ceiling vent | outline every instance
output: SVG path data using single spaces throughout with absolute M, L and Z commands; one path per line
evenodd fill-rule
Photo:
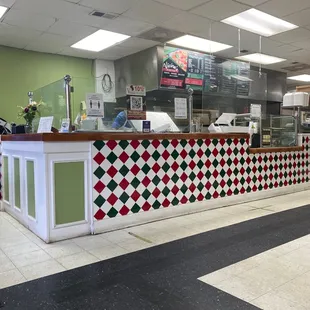
M 106 13 L 98 11 L 93 11 L 93 12 L 89 14 L 92 16 L 108 19 L 112 20 L 117 18 L 119 16 L 118 14 L 110 13 Z
M 287 71 L 294 72 L 303 70 L 307 70 L 310 69 L 310 65 L 308 64 L 299 63 L 295 64 L 291 66 L 283 67 L 282 69 Z
M 184 33 L 173 30 L 158 27 L 155 28 L 150 30 L 139 35 L 138 37 L 143 39 L 165 43 L 181 36 L 185 34 Z

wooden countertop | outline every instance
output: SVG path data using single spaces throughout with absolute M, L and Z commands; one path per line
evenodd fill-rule
M 289 146 L 287 147 L 273 147 L 255 148 L 249 148 L 249 153 L 251 154 L 268 153 L 273 153 L 286 152 L 303 151 L 305 147 L 301 146 L 293 146 L 289 147 Z
M 144 133 L 116 133 L 93 132 L 89 133 L 54 133 L 32 134 L 3 135 L 1 137 L 1 141 L 29 141 L 52 142 L 79 142 L 84 141 L 107 140 L 153 140 L 157 139 L 161 140 L 166 139 L 170 140 L 175 139 L 225 139 L 232 138 L 230 139 L 238 138 L 238 139 L 242 138 L 246 139 L 250 136 L 248 134 L 236 133 L 224 133 L 226 134 L 218 133 L 168 133 L 156 134 L 152 133 L 148 134 Z

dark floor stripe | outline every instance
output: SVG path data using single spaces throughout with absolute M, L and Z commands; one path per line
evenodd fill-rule
M 197 235 L 152 248 L 133 253 L 37 280 L 6 289 L 0 290 L 0 301 L 4 310 L 25 309 L 88 309 L 138 310 L 163 309 L 167 310 L 244 309 L 257 309 L 257 308 L 213 287 L 200 282 L 197 278 L 306 235 L 310 234 L 310 206 L 306 206 L 270 215 Z

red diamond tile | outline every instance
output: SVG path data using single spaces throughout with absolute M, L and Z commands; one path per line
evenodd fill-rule
M 242 147 L 239 151 L 239 153 L 243 156 L 246 152 L 246 150 Z
M 245 173 L 246 172 L 244 168 L 242 167 L 240 170 L 240 174 L 243 176 Z
M 246 161 L 247 165 L 250 165 L 252 161 L 250 157 L 247 157 Z
M 217 149 L 214 149 L 212 152 L 213 156 L 216 157 L 218 156 L 219 152 Z
M 233 140 L 233 143 L 236 147 L 238 145 L 239 141 L 240 140 L 236 138 Z
M 98 220 L 103 220 L 106 215 L 100 208 L 95 214 L 94 217 Z
M 143 210 L 145 211 L 149 211 L 150 210 L 152 206 L 147 202 L 145 202 L 142 207 Z
M 255 165 L 252 169 L 252 172 L 255 174 L 257 171 L 257 167 Z
M 258 156 L 258 159 L 257 159 L 260 164 L 264 161 L 263 160 L 262 156 Z
M 130 144 L 133 148 L 134 149 L 136 150 L 140 145 L 140 142 L 137 140 L 132 140 L 130 143 Z
M 209 169 L 210 168 L 212 164 L 210 160 L 208 158 L 206 162 L 205 161 L 205 166 Z
M 226 183 L 223 179 L 222 179 L 220 183 L 220 185 L 223 189 L 225 187 Z
M 130 170 L 133 174 L 134 175 L 136 176 L 140 171 L 141 170 L 135 163 L 134 165 Z
M 168 175 L 164 175 L 164 178 L 163 176 L 162 180 L 164 184 L 168 184 L 170 180 L 170 177 Z
M 162 157 L 166 160 L 170 157 L 170 155 L 168 151 L 166 150 L 162 153 Z
M 266 190 L 269 188 L 267 184 L 265 184 L 264 187 L 265 191 Z
M 184 159 L 187 157 L 188 153 L 187 154 L 186 150 L 183 149 L 180 154 L 180 156 Z
M 175 185 L 174 186 L 171 191 L 175 196 L 176 196 L 179 191 L 180 191 L 178 187 Z
M 197 152 L 197 156 L 200 158 L 203 158 L 201 157 L 205 154 L 204 153 L 200 148 Z
M 274 170 L 276 170 L 276 172 L 279 168 L 279 167 L 276 163 L 274 166 Z
M 177 171 L 179 167 L 178 163 L 175 161 L 174 162 L 171 167 L 174 171 Z
M 169 207 L 171 203 L 170 202 L 167 198 L 162 202 L 162 206 L 165 208 Z
M 213 198 L 216 199 L 220 196 L 218 192 L 216 190 L 213 195 Z
M 242 187 L 240 190 L 240 193 L 243 194 L 246 192 L 245 188 Z
M 255 184 L 252 189 L 254 192 L 258 190 L 257 186 Z
M 117 142 L 114 140 L 109 140 L 106 144 L 111 150 L 115 150 L 113 149 L 117 146 Z
M 248 176 L 246 180 L 247 184 L 250 184 L 252 180 L 249 176 Z
M 94 161 L 99 165 L 103 164 L 102 163 L 105 159 L 105 158 L 102 153 L 97 153 L 94 158 Z
M 146 151 L 142 154 L 141 158 L 142 157 L 145 162 L 147 162 L 151 156 L 148 151 Z
M 159 173 L 158 172 L 160 169 L 160 165 L 159 167 L 158 163 L 155 163 L 152 168 L 152 169 L 155 173 Z
M 110 203 L 113 207 L 116 202 L 117 202 L 118 198 L 117 196 L 112 193 L 108 198 L 107 200 L 109 203 L 109 205 Z
M 238 165 L 239 161 L 236 157 L 235 157 L 233 161 L 233 163 L 236 167 Z
M 119 184 L 120 187 L 124 190 L 126 190 L 129 185 L 129 181 L 128 183 L 127 179 L 124 178 Z
M 156 150 L 160 145 L 161 144 L 159 140 L 155 139 L 157 140 L 153 140 L 152 143 L 152 144 Z
M 214 170 L 214 172 L 212 174 L 214 178 L 217 178 L 219 176 L 219 172 L 216 170 Z
M 129 156 L 126 152 L 122 152 L 119 157 L 120 160 L 124 163 L 126 163 L 129 158 Z
M 198 202 L 199 201 L 203 201 L 204 200 L 204 196 L 200 193 L 197 197 Z
M 263 176 L 261 175 L 258 176 L 258 181 L 261 183 L 263 179 Z
M 225 166 L 226 162 L 223 158 L 220 160 L 220 166 L 223 168 Z
M 155 188 L 152 193 L 152 195 L 156 198 L 158 198 L 161 193 L 159 189 L 157 188 Z
M 188 198 L 185 196 L 183 196 L 181 200 L 180 199 L 181 204 L 186 204 L 188 202 Z
M 231 148 L 229 147 L 226 152 L 228 155 L 228 156 L 232 156 L 231 155 L 233 152 Z
M 124 206 L 120 209 L 119 213 L 123 216 L 127 215 L 130 211 L 130 209 L 128 207 Z
M 184 183 L 188 178 L 187 174 L 183 172 L 180 178 Z
M 197 142 L 193 139 L 190 139 L 188 142 L 191 147 L 193 147 L 196 143 Z
M 189 190 L 193 193 L 196 189 L 195 183 L 194 185 L 193 183 L 189 186 Z
M 275 188 L 279 187 L 279 185 L 276 181 L 274 185 Z
M 117 170 L 114 166 L 112 166 L 107 170 L 107 174 L 112 178 L 116 175 L 118 171 Z
M 200 170 L 198 174 L 197 173 L 197 178 L 200 180 L 202 180 L 204 176 L 204 175 Z
M 139 199 L 141 195 L 139 194 L 140 193 L 135 190 L 132 194 L 131 197 L 135 202 Z
M 206 146 L 210 146 L 212 142 L 211 139 L 206 139 L 204 142 Z
M 193 171 L 196 166 L 196 164 L 193 160 L 189 163 L 189 166 Z
M 227 175 L 230 177 L 232 174 L 233 173 L 231 169 L 229 168 L 227 171 Z
M 174 140 L 170 140 L 172 141 L 170 142 L 173 147 L 175 148 L 179 145 L 179 141 L 176 139 L 172 139 Z
M 270 154 L 269 159 L 270 162 L 273 161 L 274 157 L 271 155 Z
M 205 188 L 208 190 L 210 190 L 212 186 L 212 185 L 209 181 L 205 184 Z
M 151 181 L 147 176 L 142 180 L 142 184 L 146 187 L 148 187 L 148 186 L 151 182 Z
M 239 183 L 239 179 L 237 178 L 235 178 L 233 182 L 236 187 Z
M 284 184 L 285 187 L 286 185 L 287 187 L 288 183 L 285 179 Z
M 233 194 L 232 190 L 230 188 L 227 192 L 228 197 L 229 196 L 232 196 Z
M 104 189 L 106 186 L 100 181 L 98 181 L 94 187 L 95 190 L 99 193 L 101 193 Z
M 220 139 L 219 142 L 221 146 L 224 146 L 226 144 L 226 140 L 224 139 Z

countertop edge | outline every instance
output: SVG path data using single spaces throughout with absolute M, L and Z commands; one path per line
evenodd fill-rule
M 249 153 L 251 154 L 268 153 L 274 153 L 287 152 L 302 151 L 304 150 L 304 146 L 293 146 L 289 147 L 281 147 L 257 148 L 249 148 Z

